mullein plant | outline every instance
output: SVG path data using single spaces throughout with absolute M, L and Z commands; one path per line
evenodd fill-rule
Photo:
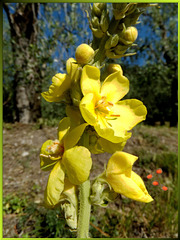
M 52 140 L 48 140 L 42 145 L 40 153 L 40 165 L 42 170 L 50 172 L 44 197 L 46 206 L 50 208 L 61 207 L 64 211 L 65 218 L 71 230 L 77 231 L 77 238 L 89 238 L 89 225 L 91 205 L 98 205 L 105 208 L 110 201 L 114 201 L 119 193 L 134 200 L 146 203 L 153 201 L 147 190 L 141 177 L 132 170 L 134 162 L 137 161 L 138 157 L 122 151 L 127 141 L 132 136 L 130 130 L 139 123 L 146 119 L 147 110 L 141 101 L 134 99 L 121 100 L 129 92 L 129 80 L 123 74 L 123 70 L 119 64 L 114 63 L 114 59 L 118 59 L 124 56 L 129 56 L 135 53 L 125 53 L 134 43 L 138 35 L 138 32 L 134 25 L 138 23 L 138 19 L 146 7 L 151 5 L 147 3 L 112 3 L 112 19 L 110 19 L 106 3 L 94 3 L 91 7 L 91 13 L 86 12 L 93 35 L 93 42 L 89 45 L 83 43 L 77 47 L 75 54 L 75 58 L 69 58 L 66 63 L 66 73 L 58 73 L 52 78 L 52 82 L 48 91 L 42 93 L 42 97 L 49 102 L 59 102 L 63 101 L 66 105 L 66 117 L 61 120 L 58 127 L 57 136 Z M 112 154 L 106 166 L 103 166 L 102 173 L 94 179 L 90 181 L 90 175 L 93 163 L 90 153 L 97 154 L 103 153 L 107 152 Z

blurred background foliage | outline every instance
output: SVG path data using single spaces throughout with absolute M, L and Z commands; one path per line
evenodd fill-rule
M 75 50 L 78 45 L 82 43 L 90 43 L 92 39 L 92 35 L 89 28 L 85 10 L 89 9 L 89 3 L 45 3 L 41 4 L 35 3 L 10 3 L 4 5 L 3 24 L 3 99 L 4 122 L 11 122 L 17 121 L 24 122 L 41 122 L 54 125 L 55 119 L 59 119 L 64 116 L 64 104 L 48 103 L 41 99 L 40 92 L 47 90 L 51 82 L 53 75 L 58 72 L 66 72 L 65 65 L 67 58 L 75 56 Z M 145 12 L 140 17 L 140 23 L 136 25 L 140 35 L 136 41 L 137 45 L 131 52 L 136 51 L 137 55 L 129 57 L 123 58 L 116 61 L 122 65 L 124 71 L 124 75 L 128 77 L 130 81 L 130 91 L 126 98 L 136 98 L 142 100 L 147 107 L 148 113 L 146 123 L 152 125 L 159 121 L 161 125 L 168 121 L 172 127 L 177 125 L 177 19 L 177 15 L 178 7 L 176 3 L 159 3 L 160 8 L 153 7 L 147 8 Z M 26 102 L 20 103 L 16 96 L 18 82 L 15 78 L 19 78 L 25 85 L 24 96 L 27 94 Z M 32 22 L 28 22 L 29 26 L 21 26 L 21 21 L 27 21 L 23 15 L 23 11 L 27 16 L 27 5 L 32 7 L 28 9 L 28 14 L 34 14 L 36 8 L 36 16 Z M 29 112 L 29 118 L 24 121 L 22 116 L 23 112 L 19 114 L 17 106 L 21 105 Z M 21 29 L 21 36 L 15 36 L 15 27 L 12 23 L 12 18 L 16 21 L 16 25 Z M 17 46 L 22 44 L 22 39 L 28 40 L 27 47 L 21 50 L 21 45 L 18 49 Z M 26 34 L 27 31 L 32 31 L 33 36 L 36 34 L 32 42 L 32 37 Z M 107 5 L 111 10 L 111 4 Z M 26 60 L 28 64 L 23 65 Z

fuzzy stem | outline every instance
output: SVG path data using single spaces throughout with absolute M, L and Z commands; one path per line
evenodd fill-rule
M 91 205 L 89 201 L 90 191 L 90 180 L 88 180 L 86 181 L 80 185 L 80 192 L 79 196 L 80 200 L 80 207 L 79 214 L 78 225 L 77 234 L 77 238 L 88 238 L 89 236 L 89 225 L 90 217 Z

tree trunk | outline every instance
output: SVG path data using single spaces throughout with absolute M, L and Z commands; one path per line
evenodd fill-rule
M 40 70 L 37 62 L 35 57 L 37 42 L 37 37 L 38 29 L 37 20 L 39 5 L 38 3 L 20 3 L 15 6 L 17 6 L 16 10 L 13 14 L 9 12 L 8 4 L 3 5 L 8 17 L 9 22 L 11 31 L 12 48 L 13 54 L 15 71 L 14 80 L 14 101 L 16 113 L 16 119 L 14 120 L 24 123 L 29 123 L 37 120 L 37 118 L 41 117 L 41 106 L 40 101 L 41 83 Z

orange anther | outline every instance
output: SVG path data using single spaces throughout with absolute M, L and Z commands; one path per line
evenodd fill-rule
M 108 102 L 109 105 L 113 106 L 114 104 L 112 102 Z
M 162 190 L 167 191 L 168 189 L 165 185 L 164 187 L 163 185 Z
M 155 180 L 152 184 L 155 186 L 159 185 L 160 184 L 156 181 Z
M 120 117 L 120 115 L 118 115 L 117 115 L 114 114 L 109 116 L 113 117 Z
M 150 174 L 146 176 L 148 177 L 146 178 L 151 179 L 153 177 L 152 174 Z
M 157 174 L 161 174 L 162 173 L 162 169 L 160 168 L 156 170 L 156 172 Z

